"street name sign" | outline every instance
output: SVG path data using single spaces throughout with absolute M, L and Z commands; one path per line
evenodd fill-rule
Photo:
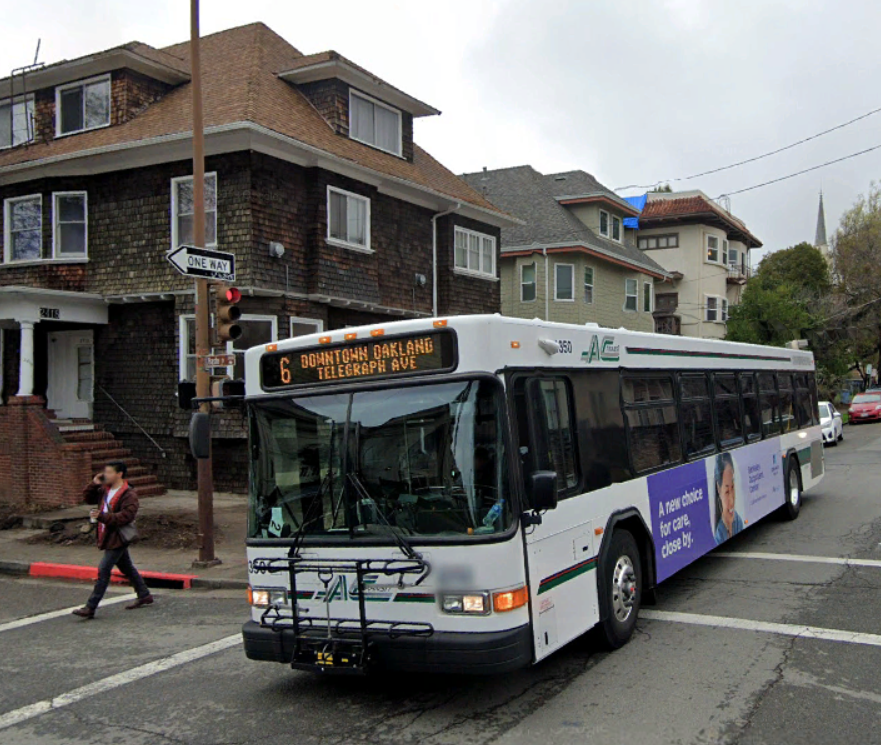
M 197 278 L 220 280 L 228 282 L 235 282 L 235 254 L 188 245 L 182 245 L 166 254 L 167 259 L 179 273 L 185 276 Z
M 208 370 L 219 367 L 230 367 L 235 365 L 235 354 L 216 354 L 200 357 L 200 361 L 202 362 L 203 368 Z

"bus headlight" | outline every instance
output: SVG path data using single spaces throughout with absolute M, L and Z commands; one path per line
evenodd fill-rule
M 268 607 L 271 605 L 281 605 L 286 603 L 287 599 L 287 591 L 284 589 L 260 588 L 254 588 L 248 587 L 248 596 L 249 604 L 255 607 Z
M 472 593 L 466 594 L 444 595 L 442 599 L 442 608 L 444 612 L 451 614 L 486 615 L 490 613 L 489 598 L 489 593 Z

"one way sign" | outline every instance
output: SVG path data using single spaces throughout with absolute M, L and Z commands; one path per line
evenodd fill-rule
M 173 249 L 166 254 L 166 258 L 181 274 L 191 277 L 220 280 L 230 282 L 235 282 L 235 254 L 188 245 L 181 245 L 177 249 Z

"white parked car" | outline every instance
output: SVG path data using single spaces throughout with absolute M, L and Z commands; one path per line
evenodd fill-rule
M 820 422 L 822 428 L 823 440 L 825 444 L 835 445 L 844 439 L 843 430 L 843 422 L 841 414 L 837 411 L 832 402 L 819 402 Z

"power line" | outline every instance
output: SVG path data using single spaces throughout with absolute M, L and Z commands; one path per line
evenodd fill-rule
M 634 184 L 616 188 L 615 191 L 619 191 L 632 188 L 647 189 L 655 187 L 663 183 L 670 183 L 690 180 L 700 177 L 717 173 L 757 161 L 783 152 L 867 118 L 881 111 L 881 106 L 850 120 L 785 146 L 754 157 L 731 164 L 683 177 L 662 180 L 649 185 L 638 185 Z
M 881 144 L 817 165 L 777 178 L 747 187 L 721 194 L 717 199 L 746 192 L 789 179 L 810 172 L 880 149 L 881 149 Z

